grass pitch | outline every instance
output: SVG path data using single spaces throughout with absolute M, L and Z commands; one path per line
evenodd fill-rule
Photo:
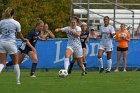
M 78 71 L 71 72 L 73 73 L 67 77 L 63 78 L 58 77 L 58 71 L 41 72 L 37 71 L 36 74 L 36 76 L 38 77 L 34 78 L 29 77 L 29 72 L 21 72 L 21 85 L 16 85 L 15 78 L 15 76 L 13 72 L 2 72 L 0 75 L 0 93 L 140 93 L 140 72 L 138 71 L 119 72 L 117 73 L 114 72 L 110 73 L 104 73 L 100 74 L 96 71 L 97 72 L 88 72 L 88 74 L 84 76 L 81 76 L 81 73 Z

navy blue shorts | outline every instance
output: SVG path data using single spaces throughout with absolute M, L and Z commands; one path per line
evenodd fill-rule
M 24 54 L 28 54 L 29 51 L 31 51 L 33 50 L 29 47 L 25 47 L 25 49 L 23 49 L 19 48 L 19 51 Z

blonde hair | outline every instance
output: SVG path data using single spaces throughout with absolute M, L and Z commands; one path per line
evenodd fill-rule
M 41 23 L 45 23 L 39 18 L 36 20 L 36 26 L 37 26 Z
M 4 19 L 11 18 L 14 14 L 14 9 L 11 7 L 9 7 L 3 12 L 2 17 Z

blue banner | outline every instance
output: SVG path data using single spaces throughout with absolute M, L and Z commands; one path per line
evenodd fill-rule
M 63 68 L 64 59 L 65 51 L 67 43 L 67 39 L 49 39 L 46 41 L 38 41 L 36 45 L 37 54 L 38 58 L 38 68 Z M 140 67 L 140 40 L 138 39 L 131 39 L 131 41 L 129 43 L 128 53 L 127 60 L 127 67 Z M 87 63 L 87 67 L 98 67 L 98 61 L 97 56 L 98 52 L 98 48 L 100 40 L 90 39 L 88 43 L 87 44 L 87 55 L 86 59 Z M 20 66 L 22 68 L 30 68 L 32 63 L 31 58 L 30 60 L 29 56 L 26 56 L 23 62 Z M 115 67 L 116 65 L 116 50 L 117 44 L 114 39 L 113 41 L 113 45 L 114 45 L 112 56 L 112 62 L 113 62 L 112 66 Z M 104 66 L 106 66 L 107 65 L 106 54 L 105 52 L 103 58 Z M 21 42 L 19 39 L 17 42 L 18 46 L 19 44 L 20 46 Z M 123 66 L 123 63 L 121 58 L 121 62 L 120 66 Z M 73 66 L 77 67 L 77 63 Z M 8 59 L 9 61 L 9 58 Z

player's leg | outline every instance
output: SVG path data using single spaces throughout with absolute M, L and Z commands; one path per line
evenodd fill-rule
M 68 74 L 71 74 L 72 69 L 76 59 L 75 59 L 73 55 L 73 58 L 71 62 L 70 63 L 68 70 Z
M 120 61 L 121 55 L 121 51 L 117 51 L 117 56 L 116 69 L 115 68 L 114 72 L 118 72 L 119 70 Z
M 86 69 L 86 57 L 87 49 L 85 48 L 83 48 L 83 63 Z
M 126 72 L 126 63 L 127 51 L 123 51 L 123 71 Z
M 17 84 L 20 84 L 20 68 L 19 67 L 17 54 L 11 54 L 10 56 L 12 60 L 14 68 L 14 71 L 16 75 L 16 78 Z
M 98 52 L 98 56 L 99 68 L 99 73 L 102 73 L 104 70 L 103 63 L 102 56 L 104 52 L 104 50 L 103 49 L 99 49 Z
M 36 52 L 30 51 L 29 50 L 28 54 L 32 61 L 32 64 L 30 76 L 33 77 L 37 77 L 34 75 L 35 73 L 38 62 L 38 60 Z
M 85 75 L 85 67 L 83 63 L 83 52 L 82 47 L 78 47 L 80 48 L 74 48 L 74 54 L 76 58 L 77 56 L 77 61 L 79 66 L 82 70 L 82 75 Z
M 18 52 L 17 54 L 18 58 L 17 56 L 18 60 L 18 64 L 21 64 L 25 57 L 25 54 L 24 54 L 19 51 Z M 13 62 L 12 61 L 8 61 L 10 62 L 6 63 L 7 68 L 8 66 L 12 66 L 13 64 Z
M 6 61 L 6 53 L 0 53 L 0 72 L 2 72 L 3 67 L 4 69 L 4 64 Z
M 112 51 L 108 51 L 106 52 L 107 54 L 107 68 L 106 73 L 110 72 L 112 67 L 112 61 L 111 57 L 112 55 Z
M 73 53 L 73 49 L 71 47 L 67 47 L 66 49 L 64 62 L 64 66 L 65 70 L 69 71 L 68 70 L 69 64 L 69 58 Z
M 85 75 L 85 66 L 83 64 L 83 57 L 79 57 L 77 60 L 79 66 L 82 70 L 82 75 Z

